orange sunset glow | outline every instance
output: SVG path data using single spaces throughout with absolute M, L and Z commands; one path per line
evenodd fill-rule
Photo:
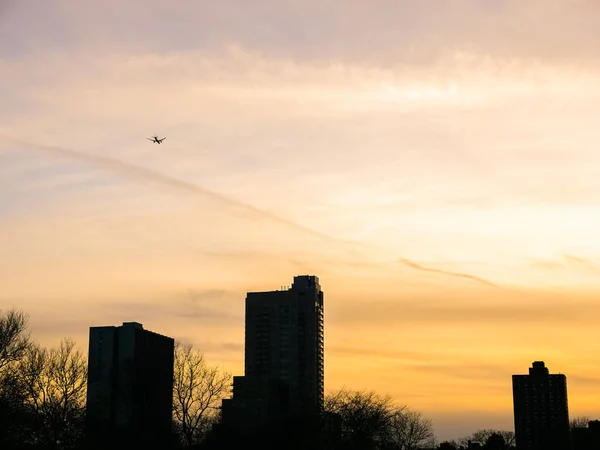
M 297 274 L 318 275 L 325 303 L 325 389 L 367 389 L 386 394 L 431 418 L 438 439 L 452 439 L 482 428 L 513 429 L 512 374 L 524 374 L 533 361 L 544 360 L 551 372 L 567 375 L 570 414 L 600 418 L 600 203 L 600 4 L 594 0 L 297 1 L 253 0 L 185 1 L 49 0 L 42 2 L 4 2 L 0 8 L 0 311 L 14 307 L 29 313 L 32 337 L 49 346 L 70 335 L 87 352 L 89 327 L 133 321 L 202 350 L 208 361 L 240 376 L 244 370 L 244 301 L 247 292 L 276 290 L 290 285 Z M 161 146 L 145 140 L 152 135 L 167 136 Z

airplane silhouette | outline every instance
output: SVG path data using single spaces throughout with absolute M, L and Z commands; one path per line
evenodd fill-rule
M 160 144 L 167 138 L 165 137 L 159 140 L 157 136 L 153 136 L 152 138 L 148 138 L 146 139 L 150 140 L 155 143 Z

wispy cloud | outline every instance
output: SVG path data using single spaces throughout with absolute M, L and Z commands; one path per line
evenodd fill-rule
M 562 256 L 554 259 L 535 259 L 533 263 L 533 267 L 556 273 L 571 273 L 581 275 L 590 275 L 596 278 L 600 273 L 600 266 L 597 258 L 577 256 L 569 254 L 563 254 Z
M 172 48 L 217 47 L 224 42 L 243 42 L 271 54 L 285 54 L 297 58 L 347 59 L 352 58 L 373 61 L 387 61 L 395 59 L 418 61 L 429 60 L 444 46 L 467 47 L 499 55 L 538 56 L 572 58 L 578 55 L 596 55 L 598 50 L 592 43 L 599 33 L 595 27 L 598 8 L 594 0 L 565 1 L 551 0 L 502 1 L 450 0 L 441 4 L 432 0 L 415 3 L 409 0 L 364 2 L 351 0 L 341 8 L 337 2 L 322 3 L 311 0 L 299 5 L 292 2 L 278 2 L 271 0 L 258 0 L 250 6 L 242 0 L 179 2 L 177 8 L 165 0 L 132 0 L 126 4 L 111 0 L 100 6 L 91 1 L 56 0 L 45 2 L 39 11 L 46 19 L 40 22 L 26 3 L 14 2 L 3 14 L 22 26 L 5 29 L 19 51 L 36 49 L 35 42 L 46 41 L 45 48 L 66 47 L 70 50 L 123 45 L 137 50 L 148 49 L 159 51 Z M 0 48 L 6 51 L 11 50 L 7 45 Z
M 600 377 L 571 375 L 568 375 L 568 380 L 569 384 L 577 385 L 586 387 L 593 386 L 597 386 L 600 382 Z
M 186 292 L 165 292 L 157 294 L 117 299 L 103 298 L 88 298 L 76 303 L 64 299 L 59 311 L 52 307 L 43 314 L 31 314 L 31 325 L 33 334 L 44 343 L 65 336 L 74 337 L 82 348 L 87 348 L 88 327 L 92 326 L 119 325 L 123 322 L 134 321 L 142 323 L 145 328 L 180 339 L 193 344 L 212 355 L 226 350 L 230 352 L 239 351 L 240 342 L 235 330 L 243 329 L 244 293 L 240 292 L 215 289 L 192 289 Z M 202 336 L 197 336 L 195 332 L 199 327 L 206 331 Z M 18 302 L 27 309 L 29 301 Z M 68 319 L 63 313 L 68 310 Z M 54 301 L 54 305 L 59 305 L 60 301 Z M 221 335 L 214 332 L 221 330 Z
M 178 190 L 182 190 L 209 197 L 230 207 L 241 209 L 256 216 L 279 222 L 303 232 L 322 238 L 347 244 L 349 242 L 337 239 L 329 235 L 312 230 L 298 223 L 280 217 L 263 210 L 194 184 L 120 160 L 67 149 L 60 147 L 34 144 L 0 135 L 0 138 L 31 150 L 48 152 L 60 156 L 82 160 L 89 163 L 128 175 L 137 179 L 153 182 L 163 186 L 167 186 Z
M 374 346 L 369 347 L 361 346 L 339 345 L 328 345 L 326 348 L 327 353 L 333 357 L 350 357 L 356 359 L 362 359 L 366 357 L 370 359 L 375 359 L 382 358 L 387 360 L 406 361 L 418 361 L 423 362 L 440 356 L 440 354 L 434 353 L 429 353 L 418 351 L 402 349 L 384 349 Z
M 597 262 L 591 260 L 586 258 L 583 258 L 571 255 L 563 255 L 568 265 L 572 267 L 576 267 L 592 273 L 596 275 L 600 275 L 600 267 Z
M 499 381 L 504 385 L 508 384 L 511 378 L 512 372 L 510 367 L 499 365 L 480 363 L 473 363 L 464 361 L 458 362 L 448 362 L 444 363 L 428 361 L 428 362 L 413 364 L 406 367 L 407 370 L 423 373 L 437 374 L 437 376 L 449 377 L 461 379 L 467 379 L 476 382 L 491 382 L 497 385 Z M 501 388 L 506 386 L 499 386 Z
M 403 264 L 414 269 L 427 272 L 437 273 L 450 276 L 468 279 L 476 281 L 485 284 L 489 286 L 495 287 L 497 285 L 487 280 L 473 275 L 462 273 L 455 272 L 439 269 L 429 267 L 425 267 L 405 258 L 400 258 L 399 261 Z
M 347 326 L 360 325 L 365 327 L 376 326 L 383 323 L 402 327 L 419 329 L 426 326 L 443 326 L 458 327 L 466 325 L 480 326 L 482 324 L 491 324 L 507 326 L 514 325 L 537 324 L 547 326 L 559 320 L 573 325 L 580 324 L 590 324 L 594 315 L 600 310 L 600 306 L 589 297 L 584 300 L 566 302 L 568 294 L 561 296 L 552 293 L 532 295 L 526 291 L 507 291 L 502 295 L 496 295 L 483 302 L 478 291 L 474 297 L 461 295 L 460 291 L 453 290 L 454 294 L 447 292 L 444 299 L 425 297 L 412 293 L 410 299 L 403 299 L 399 293 L 397 301 L 373 301 L 366 303 L 355 301 L 343 308 L 338 306 L 329 319 L 332 323 Z M 515 299 L 520 294 L 529 300 L 518 304 Z M 453 301 L 452 297 L 459 297 Z

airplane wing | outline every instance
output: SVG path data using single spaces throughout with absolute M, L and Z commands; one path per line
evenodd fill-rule
M 151 138 L 147 138 L 148 140 L 153 141 L 155 140 Z
M 160 139 L 160 141 L 164 141 L 166 138 L 167 137 L 162 137 L 164 138 Z

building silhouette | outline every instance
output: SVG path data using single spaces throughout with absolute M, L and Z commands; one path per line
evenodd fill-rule
M 171 438 L 173 387 L 174 339 L 144 329 L 141 324 L 134 322 L 127 322 L 120 326 L 90 327 L 88 367 L 87 412 L 86 416 L 89 440 L 94 446 L 112 448 L 148 443 L 156 444 L 169 442 Z
M 512 375 L 514 412 L 515 436 L 517 450 L 570 450 L 570 435 L 566 376 L 562 374 L 550 374 L 548 369 L 542 361 L 535 361 L 529 369 L 529 375 Z
M 324 396 L 324 323 L 323 294 L 317 276 L 294 276 L 293 285 L 288 289 L 266 292 L 248 292 L 246 299 L 245 338 L 245 375 L 233 377 L 233 398 L 222 400 L 223 427 L 239 435 L 246 436 L 255 435 L 258 430 L 262 430 L 271 438 L 276 429 L 289 438 L 295 431 L 306 437 L 314 434 L 316 425 L 323 410 Z
M 588 421 L 588 428 L 580 427 L 576 427 L 571 430 L 573 450 L 596 450 L 600 449 L 600 420 Z

